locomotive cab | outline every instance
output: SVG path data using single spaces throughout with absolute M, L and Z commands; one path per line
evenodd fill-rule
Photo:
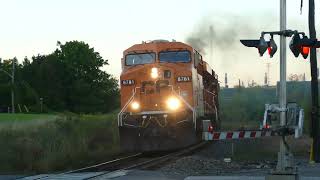
M 121 110 L 118 116 L 118 123 L 120 134 L 121 147 L 127 151 L 153 151 L 174 149 L 192 144 L 197 141 L 197 132 L 200 126 L 197 122 L 197 117 L 204 116 L 205 112 L 205 106 L 203 99 L 205 95 L 203 91 L 203 78 L 204 74 L 199 74 L 204 65 L 201 56 L 190 46 L 180 42 L 171 42 L 160 40 L 147 43 L 137 44 L 124 51 L 122 61 L 122 71 L 120 79 L 121 85 Z

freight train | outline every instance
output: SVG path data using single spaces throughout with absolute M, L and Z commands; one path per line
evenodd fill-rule
M 215 73 L 203 59 L 201 54 L 194 48 L 186 44 L 181 42 L 162 40 L 155 40 L 134 45 L 124 51 L 121 61 L 122 65 L 122 71 L 120 79 L 121 110 L 118 115 L 118 123 L 121 148 L 125 151 L 139 151 L 139 152 L 172 150 L 186 147 L 201 141 L 203 128 L 202 121 L 207 120 L 211 121 L 210 129 L 215 128 L 219 128 L 220 123 L 219 114 L 219 105 L 218 101 L 219 85 L 218 77 Z

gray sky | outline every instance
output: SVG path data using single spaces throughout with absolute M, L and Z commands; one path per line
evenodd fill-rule
M 270 0 L 266 1 L 258 0 L 160 0 L 66 0 L 0 0 L 0 21 L 1 25 L 0 36 L 0 57 L 4 59 L 16 56 L 20 61 L 26 56 L 30 57 L 39 54 L 47 54 L 55 50 L 57 40 L 64 42 L 74 40 L 85 41 L 103 56 L 111 64 L 103 69 L 118 78 L 121 71 L 120 62 L 123 50 L 136 43 L 147 40 L 158 39 L 175 39 L 186 43 L 188 37 L 200 37 L 205 42 L 209 43 L 210 39 L 201 33 L 206 33 L 210 25 L 214 28 L 215 35 L 212 39 L 213 44 L 212 53 L 212 59 L 208 61 L 223 81 L 224 73 L 228 73 L 230 85 L 236 84 L 239 77 L 246 84 L 250 79 L 262 84 L 267 62 L 271 63 L 270 75 L 271 83 L 275 83 L 279 76 L 279 52 L 271 59 L 267 57 L 259 57 L 257 50 L 253 48 L 246 48 L 240 44 L 239 39 L 258 38 L 261 30 L 279 30 L 279 0 Z M 308 4 L 305 0 L 302 15 L 300 15 L 300 0 L 287 0 L 288 28 L 297 29 L 308 32 L 307 22 Z M 306 73 L 306 78 L 310 79 L 309 61 L 300 58 L 295 59 L 288 48 L 288 67 L 287 74 L 296 73 Z M 316 26 L 319 34 L 320 20 L 319 22 L 320 7 L 317 0 L 316 5 Z M 205 58 L 209 59 L 211 50 L 206 46 L 205 51 Z

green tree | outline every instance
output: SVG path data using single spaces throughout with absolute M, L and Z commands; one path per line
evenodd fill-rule
M 118 96 L 118 86 L 115 79 L 100 69 L 103 65 L 107 65 L 108 61 L 103 59 L 98 52 L 94 52 L 94 48 L 90 48 L 89 45 L 83 42 L 76 41 L 72 41 L 64 44 L 58 43 L 59 48 L 53 53 L 65 65 L 64 76 L 64 84 L 69 85 L 65 87 L 65 101 L 68 109 L 75 112 L 93 112 L 97 111 L 102 112 L 107 111 L 112 109 L 115 100 Z
M 43 98 L 44 106 L 44 110 L 49 111 L 70 111 L 78 113 L 86 113 L 107 112 L 119 107 L 119 96 L 118 81 L 109 74 L 101 70 L 104 65 L 108 65 L 108 61 L 103 59 L 98 52 L 97 52 L 86 43 L 77 41 L 71 41 L 64 44 L 58 43 L 58 47 L 55 51 L 48 55 L 41 55 L 33 56 L 31 59 L 25 58 L 21 64 L 16 64 L 16 74 L 15 89 L 17 96 L 16 104 L 26 105 L 34 112 L 40 111 L 40 98 Z M 0 107 L 4 106 L 6 107 L 10 106 L 10 90 L 11 86 L 10 79 L 6 74 L 0 72 L 0 95 L 1 99 L 0 103 Z M 9 60 L 5 61 L 0 60 L 0 66 L 5 70 L 11 72 L 11 64 Z

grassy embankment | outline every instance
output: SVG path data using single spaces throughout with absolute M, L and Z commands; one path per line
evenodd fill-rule
M 111 113 L 107 115 L 77 115 L 71 114 L 47 115 L 25 114 L 0 114 L 0 173 L 35 173 L 57 171 L 75 168 L 103 161 L 109 158 L 113 155 L 119 152 L 117 123 L 116 118 L 116 113 Z

